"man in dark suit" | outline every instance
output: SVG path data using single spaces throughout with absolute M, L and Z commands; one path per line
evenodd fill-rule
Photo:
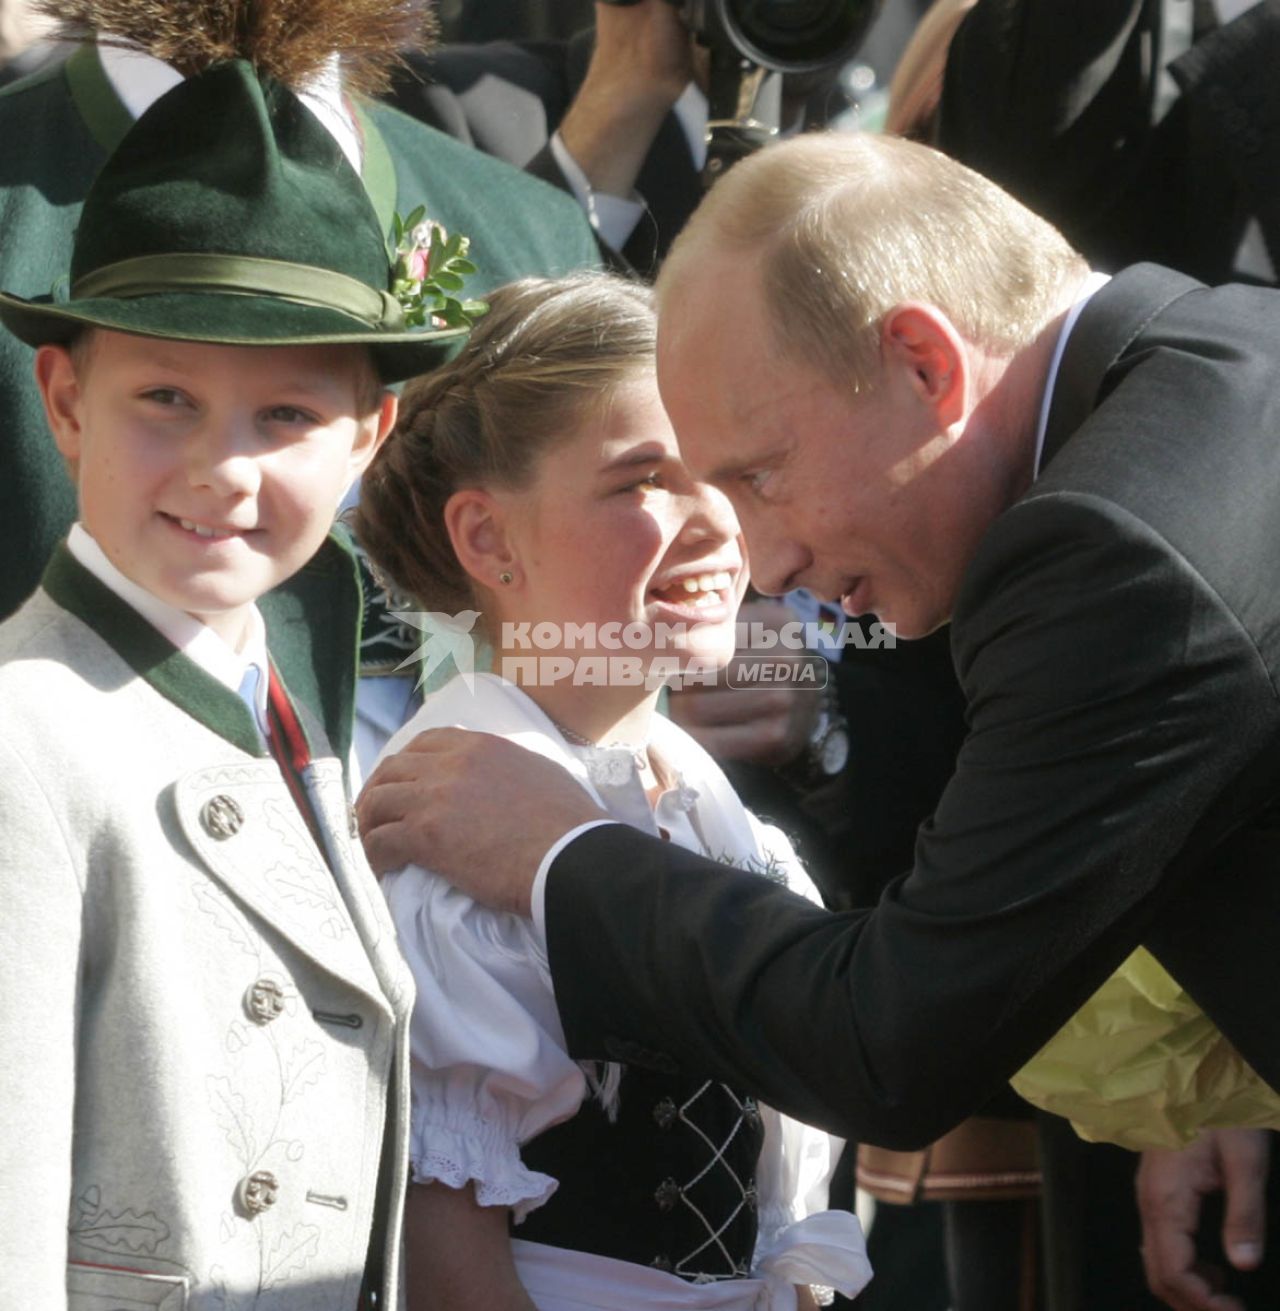
M 1213 284 L 1227 280 L 1275 283 L 1280 262 L 1280 3 L 1274 0 L 1119 0 L 1115 3 L 1064 5 L 1055 0 L 980 0 L 962 22 L 950 47 L 936 137 L 939 148 L 996 181 L 1055 225 L 1100 268 L 1113 269 L 1150 258 Z
M 935 139 L 940 148 L 994 180 L 1058 227 L 1096 268 L 1114 269 L 1142 259 L 1155 260 L 1212 284 L 1230 280 L 1274 284 L 1280 261 L 1280 3 L 1274 0 L 1123 0 L 1119 3 L 1064 5 L 1055 0 L 977 0 L 952 41 Z M 1131 1311 L 1153 1304 L 1143 1291 L 1133 1184 L 1136 1159 L 1120 1148 L 1078 1140 L 1065 1124 L 1044 1118 L 1040 1145 L 1045 1171 L 1048 1267 L 1055 1311 Z M 1148 1283 L 1165 1288 L 1168 1247 L 1159 1235 L 1180 1232 L 1188 1201 L 1188 1161 L 1181 1153 L 1148 1153 L 1141 1162 L 1138 1194 L 1149 1233 L 1143 1248 Z M 1280 1233 L 1280 1215 L 1273 1207 L 1271 1241 Z
M 545 927 L 558 1004 L 574 1054 L 704 1069 L 739 1082 L 790 1112 L 893 1147 L 923 1144 L 972 1111 L 1037 1050 L 1137 944 L 1145 942 L 1271 1086 L 1280 1086 L 1280 1023 L 1272 1003 L 1280 945 L 1276 818 L 1280 787 L 1280 481 L 1278 477 L 1280 297 L 1268 289 L 1205 286 L 1157 266 L 1140 266 L 1103 283 L 1053 230 L 983 179 L 921 146 L 856 136 L 799 139 L 740 164 L 716 189 L 673 250 L 660 280 L 659 380 L 688 464 L 731 496 L 748 538 L 754 578 L 770 592 L 801 585 L 896 623 L 902 636 L 925 634 L 948 619 L 970 727 L 952 780 L 918 841 L 914 869 L 890 885 L 875 911 L 833 916 L 797 906 L 765 880 L 723 869 L 612 824 L 588 829 L 594 810 L 551 772 L 496 743 L 445 731 L 388 764 L 366 792 L 361 814 L 375 865 L 425 858 L 488 902 L 534 915 Z M 1183 1307 L 1220 1307 L 1188 1258 Z M 1206 1190 L 1224 1166 L 1210 1137 L 1202 1151 Z

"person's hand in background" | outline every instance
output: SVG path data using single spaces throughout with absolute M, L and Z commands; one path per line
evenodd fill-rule
M 750 687 L 731 686 L 723 671 L 713 686 L 692 684 L 670 695 L 669 716 L 694 737 L 704 749 L 719 761 L 736 761 L 778 768 L 794 762 L 809 744 L 823 701 L 811 685 L 802 687 L 784 682 Z M 755 629 L 776 632 L 797 618 L 783 602 L 765 599 L 745 602 L 739 613 L 739 632 L 749 634 Z M 794 663 L 812 659 L 812 653 L 780 644 L 765 651 L 747 644 L 736 657 Z
M 1260 1130 L 1228 1129 L 1207 1131 L 1183 1151 L 1150 1151 L 1143 1154 L 1135 1183 L 1143 1231 L 1142 1255 L 1148 1283 L 1153 1293 L 1177 1311 L 1246 1311 L 1241 1300 L 1221 1293 L 1223 1272 L 1201 1261 L 1194 1245 L 1204 1197 L 1220 1191 L 1224 1197 L 1222 1247 L 1232 1265 L 1240 1271 L 1254 1270 L 1262 1263 L 1265 1226 L 1265 1188 L 1269 1165 L 1269 1138 Z

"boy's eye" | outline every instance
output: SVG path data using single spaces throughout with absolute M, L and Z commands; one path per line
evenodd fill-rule
M 310 425 L 319 423 L 317 417 L 309 412 L 293 406 L 282 405 L 273 407 L 266 412 L 265 417 L 269 422 L 293 425 L 301 424 Z
M 143 399 L 165 407 L 182 405 L 186 403 L 186 397 L 182 392 L 174 388 L 167 388 L 162 387 L 151 389 L 143 393 Z

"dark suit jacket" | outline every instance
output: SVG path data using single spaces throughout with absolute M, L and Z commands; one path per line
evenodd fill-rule
M 1152 112 L 1157 92 L 1151 71 L 1177 52 L 1161 45 L 1163 8 L 1172 3 L 1190 17 L 1191 5 L 1178 0 L 1153 0 L 979 0 L 956 34 L 948 59 L 936 141 L 944 151 L 988 176 L 1059 227 L 1097 266 L 1112 270 L 1139 260 L 1156 260 L 1212 283 L 1238 279 L 1266 280 L 1265 263 L 1240 252 L 1248 220 L 1258 221 L 1274 271 L 1280 266 L 1280 0 L 1265 0 L 1223 27 L 1208 29 L 1171 66 L 1178 91 L 1167 113 Z
M 914 871 L 890 885 L 875 911 L 832 916 L 801 905 L 762 878 L 721 868 L 617 825 L 593 830 L 571 843 L 553 865 L 546 892 L 549 951 L 558 1002 L 573 1054 L 698 1068 L 749 1089 L 789 1112 L 892 1147 L 921 1145 L 973 1110 L 1033 1054 L 1139 941 L 1149 946 L 1265 1078 L 1280 1087 L 1280 1016 L 1273 1001 L 1280 976 L 1280 700 L 1280 292 L 1235 286 L 1212 290 L 1166 269 L 1142 265 L 1119 275 L 1087 305 L 1071 337 L 1054 394 L 1044 472 L 1029 493 L 996 520 L 972 560 L 954 611 L 953 648 L 971 725 L 952 780 L 918 839 Z

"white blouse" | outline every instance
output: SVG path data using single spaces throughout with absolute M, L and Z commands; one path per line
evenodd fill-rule
M 545 958 L 528 919 L 482 907 L 435 874 L 413 865 L 385 878 L 382 886 L 418 989 L 412 1025 L 412 1122 L 410 1156 L 413 1179 L 459 1188 L 473 1182 L 479 1204 L 510 1207 L 517 1223 L 552 1196 L 557 1180 L 524 1167 L 519 1145 L 575 1113 L 585 1096 L 626 1097 L 626 1080 L 599 1076 L 596 1063 L 577 1064 L 568 1054 Z M 820 898 L 783 834 L 747 813 L 716 763 L 689 735 L 663 716 L 654 716 L 650 747 L 678 782 L 651 807 L 632 756 L 626 749 L 573 746 L 524 692 L 490 673 L 455 678 L 429 697 L 419 713 L 390 740 L 385 754 L 393 754 L 424 729 L 449 725 L 495 733 L 558 762 L 614 818 L 712 857 L 773 877 L 816 903 Z M 761 1106 L 765 1137 L 757 1172 L 759 1206 L 757 1256 L 785 1252 L 789 1227 L 824 1207 L 827 1181 L 839 1149 L 839 1141 Z M 806 1281 L 849 1287 L 851 1266 L 870 1277 L 855 1217 L 827 1212 L 821 1247 L 833 1249 L 820 1278 L 809 1243 Z

